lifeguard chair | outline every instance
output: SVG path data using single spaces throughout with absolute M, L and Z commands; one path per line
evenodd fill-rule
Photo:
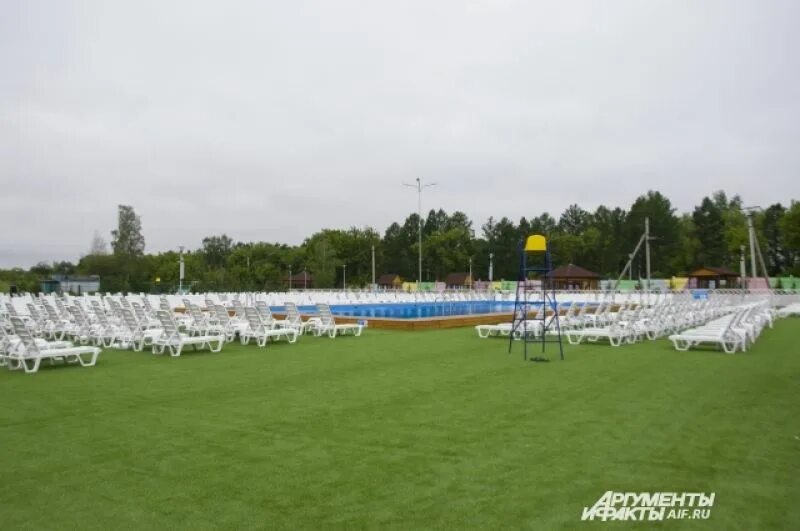
M 558 343 L 560 359 L 564 359 L 559 317 L 559 309 L 556 299 L 555 287 L 552 276 L 552 262 L 548 241 L 544 235 L 533 234 L 518 243 L 519 267 L 512 330 L 509 340 L 509 354 L 517 337 L 523 344 L 524 359 L 528 360 L 528 343 L 541 343 L 541 353 L 544 354 L 547 343 Z M 542 355 L 530 359 L 537 361 L 548 361 Z

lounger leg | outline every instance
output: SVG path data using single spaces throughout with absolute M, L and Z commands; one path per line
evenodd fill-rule
M 33 360 L 33 365 L 29 366 L 27 363 L 28 360 L 24 357 L 21 361 L 25 372 L 29 374 L 37 372 L 40 364 L 41 358 L 37 357 Z
M 568 343 L 572 345 L 577 345 L 579 342 L 580 341 L 576 341 L 574 336 L 572 334 L 568 333 L 566 334 L 568 342 Z
M 97 357 L 99 353 L 95 352 L 90 354 L 92 358 L 88 361 L 84 360 L 83 355 L 80 354 L 76 355 L 76 357 L 81 366 L 86 367 L 95 365 Z

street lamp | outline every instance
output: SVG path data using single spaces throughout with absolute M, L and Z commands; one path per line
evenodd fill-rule
M 419 226 L 418 235 L 419 233 L 418 262 L 418 289 L 422 279 L 422 226 L 423 228 L 422 215 L 421 198 L 423 189 L 437 185 L 435 183 L 423 184 L 420 178 L 416 178 L 416 184 L 403 183 L 404 186 L 416 188 L 418 193 L 418 206 Z

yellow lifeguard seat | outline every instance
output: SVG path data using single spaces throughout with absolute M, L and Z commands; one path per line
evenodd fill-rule
M 529 236 L 526 241 L 525 248 L 524 250 L 527 252 L 547 252 L 547 245 L 546 238 L 542 235 L 535 234 Z

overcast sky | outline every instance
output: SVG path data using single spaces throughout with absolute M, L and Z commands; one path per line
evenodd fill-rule
M 489 216 L 517 218 L 548 211 L 556 215 L 573 202 L 591 210 L 600 204 L 628 207 L 636 196 L 652 188 L 664 192 L 681 212 L 690 210 L 702 197 L 718 189 L 741 194 L 748 205 L 800 199 L 800 36 L 800 1 L 738 1 L 401 1 L 119 2 L 0 1 L 0 265 L 28 267 L 41 260 L 76 260 L 88 251 L 95 230 L 109 240 L 119 204 L 131 204 L 141 216 L 148 252 L 198 246 L 205 235 L 226 233 L 235 239 L 297 243 L 317 229 L 371 225 L 380 231 L 416 210 L 416 192 L 401 185 L 418 177 L 439 184 L 423 193 L 423 207 L 466 211 L 478 228 Z

